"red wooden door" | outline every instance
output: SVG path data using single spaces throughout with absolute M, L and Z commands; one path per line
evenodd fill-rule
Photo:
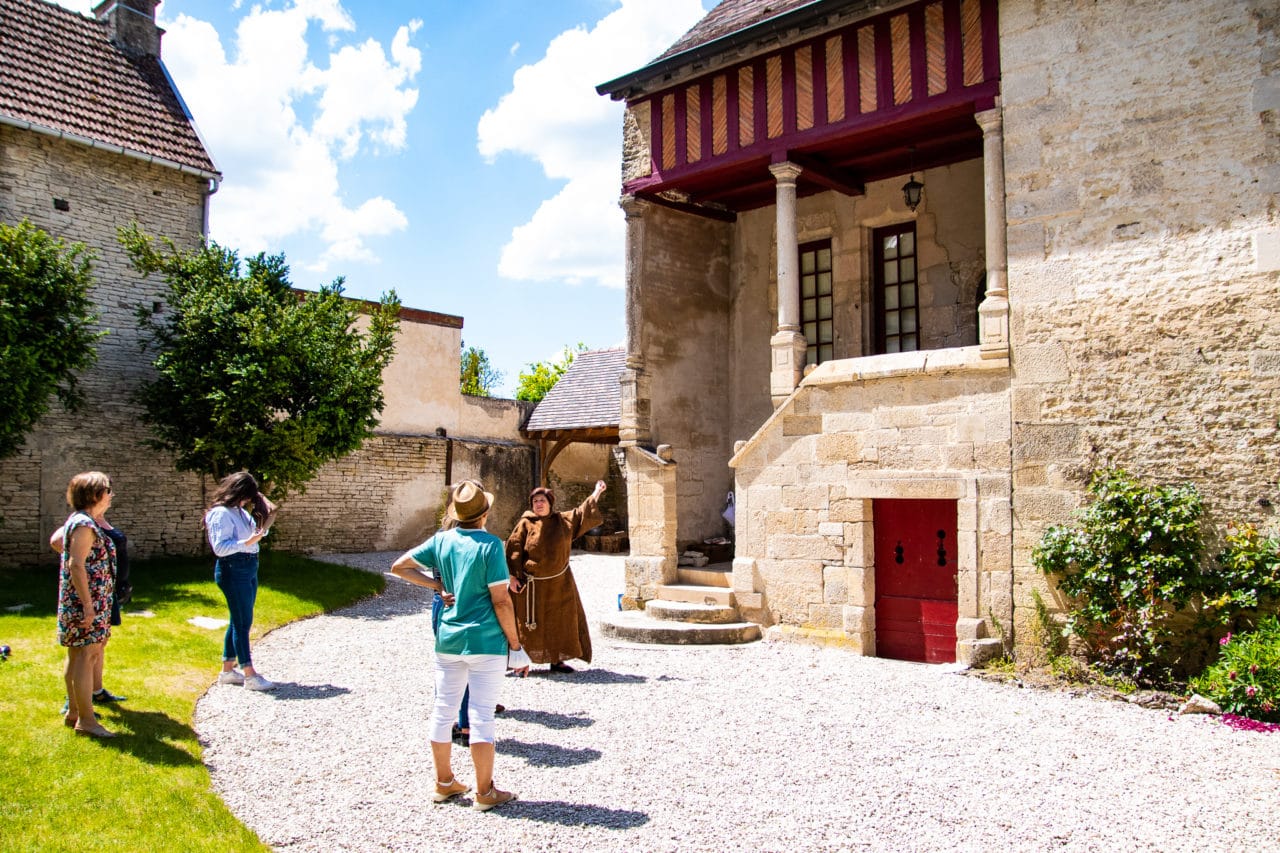
M 948 500 L 873 500 L 875 578 L 876 650 L 879 657 L 935 663 L 955 661 L 957 608 L 956 559 L 956 502 Z

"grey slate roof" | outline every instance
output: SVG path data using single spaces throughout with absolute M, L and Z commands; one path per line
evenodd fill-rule
M 41 0 L 0 0 L 0 116 L 124 149 L 209 174 L 218 172 L 191 122 L 189 114 L 157 57 L 128 55 L 109 40 L 105 23 Z
M 654 61 L 659 61 L 768 20 L 813 2 L 813 0 L 724 0 L 717 5 L 680 39 Z
M 589 351 L 578 354 L 566 372 L 535 409 L 525 427 L 526 432 L 540 432 L 609 427 L 617 427 L 620 419 L 621 396 L 619 378 L 625 367 L 626 351 L 620 347 L 614 349 Z

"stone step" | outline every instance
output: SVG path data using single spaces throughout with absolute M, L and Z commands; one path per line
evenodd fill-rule
M 678 584 L 714 586 L 724 588 L 731 588 L 732 584 L 731 580 L 732 568 L 730 563 L 716 563 L 701 568 L 683 567 L 678 567 L 677 572 Z
M 736 607 L 692 602 L 654 599 L 646 603 L 645 612 L 654 619 L 703 624 L 725 624 L 740 621 Z
M 656 598 L 662 601 L 685 602 L 715 606 L 730 607 L 735 605 L 734 596 L 732 590 L 719 586 L 710 586 L 690 584 L 672 584 L 657 587 Z
M 601 621 L 600 628 L 603 635 L 622 640 L 643 643 L 682 645 L 738 644 L 758 640 L 761 635 L 760 627 L 754 623 L 702 624 L 657 620 L 639 611 L 624 611 L 608 615 Z

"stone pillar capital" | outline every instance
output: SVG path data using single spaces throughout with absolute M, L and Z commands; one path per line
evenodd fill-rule
M 789 161 L 783 161 L 769 166 L 768 169 L 772 173 L 779 184 L 789 184 L 794 185 L 797 179 L 804 169 L 798 165 Z
M 989 110 L 978 112 L 974 114 L 975 119 L 985 135 L 998 134 L 1002 134 L 1003 126 L 1003 117 L 1002 110 L 998 107 Z
M 619 200 L 619 205 L 623 211 L 627 220 L 641 219 L 650 203 L 640 199 L 633 194 L 625 194 Z

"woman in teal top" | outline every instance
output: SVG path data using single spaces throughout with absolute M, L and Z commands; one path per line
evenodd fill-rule
M 476 774 L 475 809 L 484 811 L 516 798 L 514 793 L 498 790 L 493 783 L 495 708 L 506 668 L 508 651 L 520 650 L 502 540 L 483 529 L 494 497 L 474 481 L 465 481 L 454 488 L 449 511 L 459 526 L 440 532 L 393 562 L 392 573 L 411 583 L 441 592 L 445 604 L 436 638 L 435 697 L 429 730 L 437 781 L 433 801 L 442 802 L 471 789 L 454 778 L 451 766 L 451 728 L 466 690 L 470 689 L 470 747 Z

